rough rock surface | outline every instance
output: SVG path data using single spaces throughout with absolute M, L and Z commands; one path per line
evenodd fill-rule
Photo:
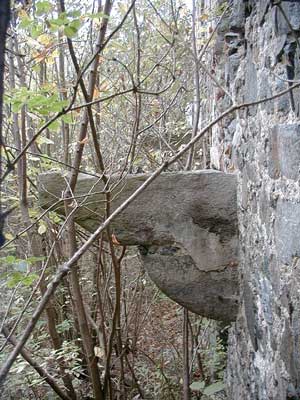
M 212 136 L 211 163 L 213 168 L 236 172 L 238 177 L 238 212 L 240 271 L 240 308 L 237 319 L 231 329 L 229 342 L 227 376 L 229 400 L 271 400 L 300 399 L 300 198 L 299 172 L 300 162 L 300 124 L 299 120 L 300 92 L 299 88 L 274 100 L 236 112 L 213 128 Z M 300 0 L 216 0 L 215 4 L 230 3 L 229 12 L 220 25 L 215 43 L 214 66 L 218 79 L 231 94 L 236 104 L 265 98 L 288 87 L 287 79 L 300 79 L 299 46 L 300 18 Z M 157 248 L 149 241 L 144 252 L 146 257 L 153 257 L 148 263 L 149 273 L 161 251 L 166 251 L 164 262 L 168 269 L 172 256 L 174 242 L 168 250 Z M 215 93 L 215 100 L 210 114 L 212 118 L 227 108 L 231 104 L 225 93 L 222 98 Z M 186 259 L 185 252 L 180 267 L 184 270 Z M 172 238 L 167 234 L 166 244 Z
M 227 368 L 228 398 L 232 400 L 269 400 L 300 399 L 300 194 L 299 177 L 300 155 L 299 88 L 279 98 L 260 105 L 244 109 L 228 118 L 225 123 L 214 128 L 213 137 L 215 167 L 223 166 L 223 170 L 238 171 L 238 219 L 239 223 L 241 306 L 236 323 L 231 329 Z M 258 0 L 231 0 L 229 12 L 220 27 L 216 43 L 225 43 L 221 52 L 219 44 L 216 48 L 216 56 L 219 62 L 218 77 L 237 103 L 262 99 L 288 88 L 287 78 L 299 80 L 300 74 L 299 53 L 300 1 L 292 0 L 280 1 Z M 228 100 L 224 98 L 215 103 L 216 113 L 226 109 Z M 235 33 L 236 39 L 226 46 L 226 38 Z
M 196 313 L 218 320 L 233 321 L 236 316 L 238 305 L 238 278 L 236 194 L 236 175 L 207 170 L 194 172 L 164 173 L 155 180 L 112 224 L 112 231 L 120 243 L 126 245 L 138 245 L 145 267 L 153 281 L 171 298 Z M 92 177 L 80 175 L 75 194 L 79 206 L 76 212 L 76 222 L 88 230 L 93 231 L 98 227 L 105 214 L 105 198 L 103 192 L 103 183 Z M 66 178 L 56 173 L 40 175 L 39 185 L 40 201 L 42 207 L 47 208 L 59 200 L 66 186 Z M 147 175 L 130 175 L 120 182 L 110 183 L 115 186 L 112 194 L 112 210 L 116 209 L 146 179 Z M 55 208 L 57 212 L 63 213 L 63 208 L 60 202 Z

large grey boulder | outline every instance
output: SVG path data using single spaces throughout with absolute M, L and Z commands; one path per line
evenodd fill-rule
M 238 275 L 236 195 L 236 175 L 207 170 L 191 172 L 163 173 L 112 222 L 111 230 L 121 245 L 138 245 L 142 261 L 151 278 L 164 293 L 193 312 L 214 319 L 232 322 L 236 317 L 238 305 Z M 103 182 L 95 177 L 80 175 L 77 184 L 73 206 L 77 206 L 75 213 L 75 221 L 90 232 L 94 231 L 104 219 L 106 206 Z M 40 203 L 43 208 L 48 208 L 60 199 L 66 187 L 67 179 L 58 173 L 45 173 L 39 177 L 39 187 Z M 112 200 L 111 209 L 114 210 L 138 188 L 148 178 L 147 174 L 127 176 L 119 181 L 115 178 L 110 179 L 111 196 Z M 54 208 L 60 215 L 65 212 L 61 201 Z

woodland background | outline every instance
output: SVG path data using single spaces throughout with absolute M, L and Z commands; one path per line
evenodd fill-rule
M 81 202 L 72 195 L 80 173 L 96 176 L 104 181 L 106 187 L 107 216 L 110 216 L 110 178 L 113 174 L 121 180 L 128 174 L 154 171 L 182 150 L 210 120 L 213 106 L 212 87 L 217 88 L 217 96 L 224 97 L 226 91 L 214 76 L 215 62 L 213 52 L 215 30 L 226 12 L 225 7 L 194 0 L 190 3 L 176 0 L 103 1 L 34 0 L 27 2 L 12 2 L 11 22 L 6 43 L 3 170 L 9 172 L 2 184 L 1 202 L 4 209 L 17 207 L 8 218 L 5 230 L 6 242 L 1 251 L 0 268 L 1 364 L 6 362 L 9 353 L 24 330 L 35 308 L 58 269 L 71 258 L 88 236 L 72 219 L 72 212 Z M 123 248 L 107 227 L 106 232 L 107 242 L 101 234 L 69 274 L 64 277 L 37 324 L 21 355 L 17 358 L 3 387 L 3 399 L 90 399 L 208 399 L 225 398 L 223 380 L 226 355 L 227 327 L 184 311 L 155 288 L 141 267 L 137 250 Z M 36 180 L 39 174 L 52 170 L 63 171 L 70 186 L 64 195 L 67 218 L 63 219 L 51 210 L 42 210 L 39 206 Z M 208 129 L 201 139 L 171 165 L 166 167 L 168 171 L 210 168 L 211 133 Z

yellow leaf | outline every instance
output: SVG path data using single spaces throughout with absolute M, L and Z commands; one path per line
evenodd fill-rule
M 23 8 L 19 10 L 18 13 L 18 14 L 20 18 L 28 17 L 28 15 L 26 11 L 25 12 L 24 8 Z
M 200 16 L 200 20 L 205 21 L 207 21 L 209 17 L 209 15 L 207 14 L 203 14 Z
M 59 52 L 58 49 L 55 49 L 51 54 L 52 57 L 58 57 L 59 56 Z
M 41 34 L 41 35 L 37 37 L 37 41 L 42 44 L 46 46 L 53 42 L 52 37 L 52 36 L 48 34 Z
M 47 57 L 46 60 L 46 64 L 49 65 L 53 65 L 55 63 L 55 59 L 52 57 Z
M 94 352 L 95 356 L 99 358 L 103 358 L 105 354 L 104 355 L 104 350 L 99 347 L 95 346 L 94 348 Z
M 41 224 L 38 229 L 38 233 L 41 235 L 44 235 L 42 234 L 46 233 L 47 229 L 47 226 L 43 224 Z
M 94 21 L 93 21 L 95 25 L 95 27 L 100 28 L 101 26 L 101 19 L 97 18 L 94 18 Z
M 100 83 L 100 87 L 99 90 L 103 92 L 107 90 L 108 86 L 108 82 L 104 80 Z
M 5 233 L 5 237 L 7 240 L 11 240 L 15 237 L 10 233 Z
M 46 53 L 44 51 L 42 52 L 36 52 L 33 54 L 33 58 L 36 62 L 40 63 L 38 62 L 44 61 L 46 57 Z

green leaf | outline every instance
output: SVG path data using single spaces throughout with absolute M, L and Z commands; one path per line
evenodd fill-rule
M 38 111 L 40 115 L 45 116 L 47 116 L 49 114 L 49 110 L 45 107 L 43 108 L 38 108 L 40 109 L 35 111 Z
M 71 322 L 68 320 L 63 320 L 65 321 L 61 321 L 63 322 L 57 325 L 57 329 L 59 333 L 62 333 L 69 330 L 72 326 Z
M 27 367 L 26 363 L 21 363 L 19 362 L 17 366 L 15 368 L 14 372 L 18 374 L 23 373 L 23 372 Z
M 5 259 L 6 263 L 11 264 L 15 262 L 16 261 L 16 257 L 11 255 L 7 256 Z
M 109 15 L 106 14 L 102 12 L 98 12 L 100 13 L 89 13 L 85 14 L 85 17 L 93 19 L 98 19 L 102 18 L 109 19 Z
M 225 387 L 226 387 L 224 383 L 220 381 L 212 384 L 206 387 L 203 392 L 204 394 L 210 396 L 208 395 L 213 395 L 225 389 Z
M 81 12 L 78 10 L 72 10 L 74 11 L 70 11 L 65 14 L 69 17 L 77 18 L 81 16 Z
M 200 391 L 202 392 L 205 386 L 205 381 L 195 381 L 197 382 L 193 382 L 190 386 L 190 389 L 194 391 Z
M 29 286 L 36 280 L 38 276 L 35 274 L 23 275 L 25 274 L 19 271 L 15 271 L 17 272 L 12 273 L 9 280 L 8 279 L 7 284 L 8 288 L 13 288 L 19 284 L 19 283 L 25 286 Z
M 35 23 L 32 24 L 31 27 L 30 31 L 31 35 L 34 39 L 40 36 L 43 32 L 43 26 L 40 24 L 36 23 L 36 20 Z
M 54 144 L 54 142 L 52 140 L 45 137 L 40 136 L 36 141 L 38 144 Z
M 72 116 L 69 112 L 69 114 L 63 115 L 61 118 L 65 123 L 70 124 L 73 122 Z
M 27 28 L 33 24 L 33 20 L 26 14 L 21 17 L 20 28 L 26 29 Z
M 72 38 L 76 35 L 78 30 L 75 27 L 71 26 L 65 26 L 64 29 L 64 33 L 68 38 Z
M 50 26 L 53 27 L 60 27 L 65 25 L 66 24 L 66 20 L 65 18 L 61 16 L 61 13 L 59 18 L 49 20 Z
M 23 105 L 24 104 L 20 101 L 15 100 L 14 103 L 11 104 L 12 111 L 15 113 L 19 112 L 21 109 Z
M 45 260 L 45 257 L 43 256 L 38 257 L 32 256 L 33 257 L 28 257 L 26 260 L 26 262 L 30 264 L 41 261 Z
M 48 216 L 49 216 L 50 220 L 54 223 L 58 224 L 63 220 L 54 212 L 50 212 Z
M 51 3 L 48 1 L 40 1 L 36 3 L 36 14 L 39 16 L 44 15 L 42 14 L 49 13 L 51 11 L 52 7 Z
M 78 30 L 80 27 L 80 21 L 79 19 L 75 19 L 69 23 L 69 26 L 73 28 Z
M 33 109 L 37 107 L 40 107 L 45 104 L 46 105 L 48 100 L 46 97 L 40 94 L 34 94 L 28 101 L 28 107 Z
M 59 121 L 57 120 L 53 121 L 49 126 L 49 129 L 53 131 L 57 131 L 59 129 L 60 125 Z M 51 143 L 54 144 L 54 142 Z
M 30 286 L 38 277 L 38 275 L 33 273 L 31 274 L 30 274 L 23 278 L 21 283 L 25 286 Z
M 31 161 L 36 162 L 40 162 L 40 157 L 35 156 L 28 154 L 28 159 Z
M 55 95 L 48 100 L 49 102 L 48 107 L 48 111 L 51 112 L 58 112 L 62 110 L 63 108 L 69 104 L 70 103 L 66 100 L 59 101 Z

